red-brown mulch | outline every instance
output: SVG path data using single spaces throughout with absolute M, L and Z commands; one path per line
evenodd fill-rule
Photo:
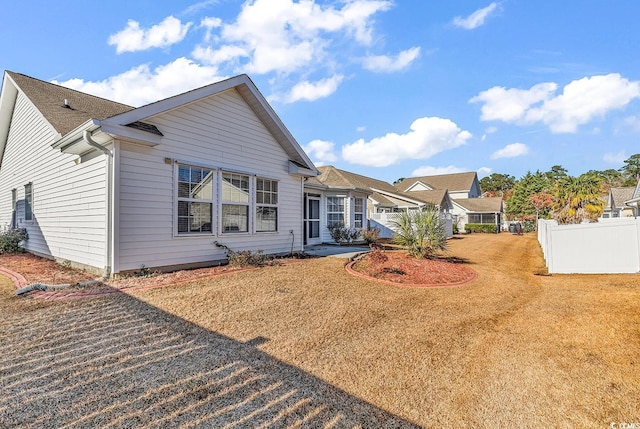
M 27 253 L 21 253 L 17 254 L 4 254 L 0 255 L 0 265 L 12 271 L 19 273 L 24 276 L 28 283 L 38 283 L 50 285 L 69 284 L 74 284 L 93 280 L 100 276 L 95 274 L 65 266 L 54 261 Z
M 460 261 L 452 262 L 446 259 L 417 259 L 399 251 L 379 253 L 373 252 L 347 265 L 347 271 L 353 274 L 395 285 L 409 287 L 438 287 L 462 285 L 475 279 L 477 275 L 475 271 Z

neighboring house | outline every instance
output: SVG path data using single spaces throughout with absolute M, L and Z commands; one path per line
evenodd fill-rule
M 638 186 L 634 187 L 615 187 L 611 188 L 608 194 L 604 199 L 605 205 L 603 213 L 601 217 L 604 218 L 617 218 L 632 217 L 636 216 L 636 211 L 634 205 L 627 205 L 626 203 L 634 198 L 634 194 L 638 188 Z
M 392 185 L 380 180 L 338 169 L 332 166 L 318 167 L 319 175 L 305 180 L 305 195 L 309 206 L 306 213 L 307 227 L 307 244 L 332 241 L 327 226 L 339 221 L 350 227 L 358 228 L 367 226 L 378 227 L 382 230 L 382 237 L 392 237 L 392 221 L 398 217 L 398 212 L 406 210 L 417 210 L 427 205 L 436 206 L 446 218 L 453 206 L 446 190 L 423 191 L 411 193 L 402 192 Z M 449 236 L 451 226 L 449 221 Z M 318 207 L 317 214 L 314 207 Z
M 631 207 L 635 210 L 633 216 L 636 217 L 640 216 L 640 179 L 639 179 L 634 190 L 632 197 L 628 200 L 624 201 L 625 206 Z
M 454 222 L 458 227 L 460 231 L 464 231 L 464 226 L 469 223 L 492 224 L 496 225 L 496 231 L 500 230 L 504 211 L 502 197 L 483 197 L 476 172 L 464 172 L 448 174 L 407 178 L 395 185 L 399 190 L 408 193 L 441 190 L 447 190 L 452 200 L 453 206 L 452 213 Z
M 25 227 L 30 235 L 24 246 L 29 252 L 101 271 L 106 275 L 136 270 L 142 266 L 162 270 L 211 265 L 224 261 L 227 255 L 213 243 L 219 242 L 234 250 L 262 250 L 269 255 L 303 249 L 303 179 L 318 173 L 312 163 L 247 75 L 241 75 L 138 108 L 124 105 L 8 71 L 4 75 L 0 103 L 0 226 Z

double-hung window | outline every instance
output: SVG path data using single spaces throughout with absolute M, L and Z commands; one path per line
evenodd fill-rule
M 249 208 L 250 200 L 249 195 L 250 191 L 249 186 L 250 179 L 248 175 L 240 174 L 236 173 L 222 172 L 222 178 L 221 185 L 222 189 L 221 196 L 221 215 L 222 233 L 228 233 L 249 232 Z
M 177 228 L 178 234 L 203 233 L 212 233 L 213 192 L 213 187 L 214 171 L 210 169 L 190 166 L 186 165 L 178 165 L 178 205 Z
M 278 181 L 260 178 L 256 178 L 256 232 L 273 232 L 277 231 L 278 201 Z
M 354 223 L 353 227 L 358 229 L 363 228 L 364 214 L 364 198 L 354 198 Z
M 327 197 L 327 226 L 330 227 L 337 225 L 344 225 L 344 197 Z
M 33 221 L 33 200 L 32 183 L 27 183 L 29 184 L 24 185 L 25 196 L 24 215 L 24 221 Z

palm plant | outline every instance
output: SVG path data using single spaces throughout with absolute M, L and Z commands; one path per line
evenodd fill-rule
M 402 212 L 400 218 L 392 222 L 395 228 L 393 240 L 396 244 L 406 248 L 408 253 L 415 258 L 420 258 L 436 256 L 440 252 L 446 251 L 447 247 L 447 236 L 445 226 L 445 222 L 436 207 L 428 206 L 421 211 L 407 212 Z
M 553 217 L 560 224 L 571 224 L 580 223 L 585 219 L 594 222 L 602 214 L 604 203 L 600 197 L 601 193 L 601 181 L 599 178 L 590 176 L 584 174 L 576 178 L 568 177 L 556 183 L 554 189 L 554 194 Z

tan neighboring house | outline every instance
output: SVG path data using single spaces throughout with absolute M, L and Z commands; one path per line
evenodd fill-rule
M 396 188 L 408 194 L 419 192 L 442 190 L 447 190 L 451 198 L 453 207 L 452 211 L 453 221 L 458 227 L 460 231 L 464 231 L 464 227 L 467 223 L 490 224 L 496 225 L 496 230 L 500 231 L 504 210 L 502 198 L 498 197 L 483 197 L 476 172 L 464 172 L 448 174 L 407 178 L 396 184 Z
M 306 244 L 315 244 L 332 241 L 327 226 L 339 221 L 350 227 L 356 228 L 367 227 L 377 227 L 381 229 L 381 237 L 391 237 L 393 233 L 391 222 L 398 217 L 399 211 L 416 210 L 428 205 L 436 206 L 448 221 L 448 234 L 451 235 L 450 213 L 453 207 L 451 199 L 446 189 L 436 190 L 422 190 L 411 192 L 404 192 L 384 181 L 338 169 L 332 166 L 318 167 L 319 175 L 305 179 L 305 216 Z
M 615 187 L 610 189 L 609 193 L 605 198 L 605 207 L 601 217 L 606 219 L 609 218 L 617 218 L 634 217 L 638 215 L 638 200 L 640 197 L 640 180 L 635 187 Z

